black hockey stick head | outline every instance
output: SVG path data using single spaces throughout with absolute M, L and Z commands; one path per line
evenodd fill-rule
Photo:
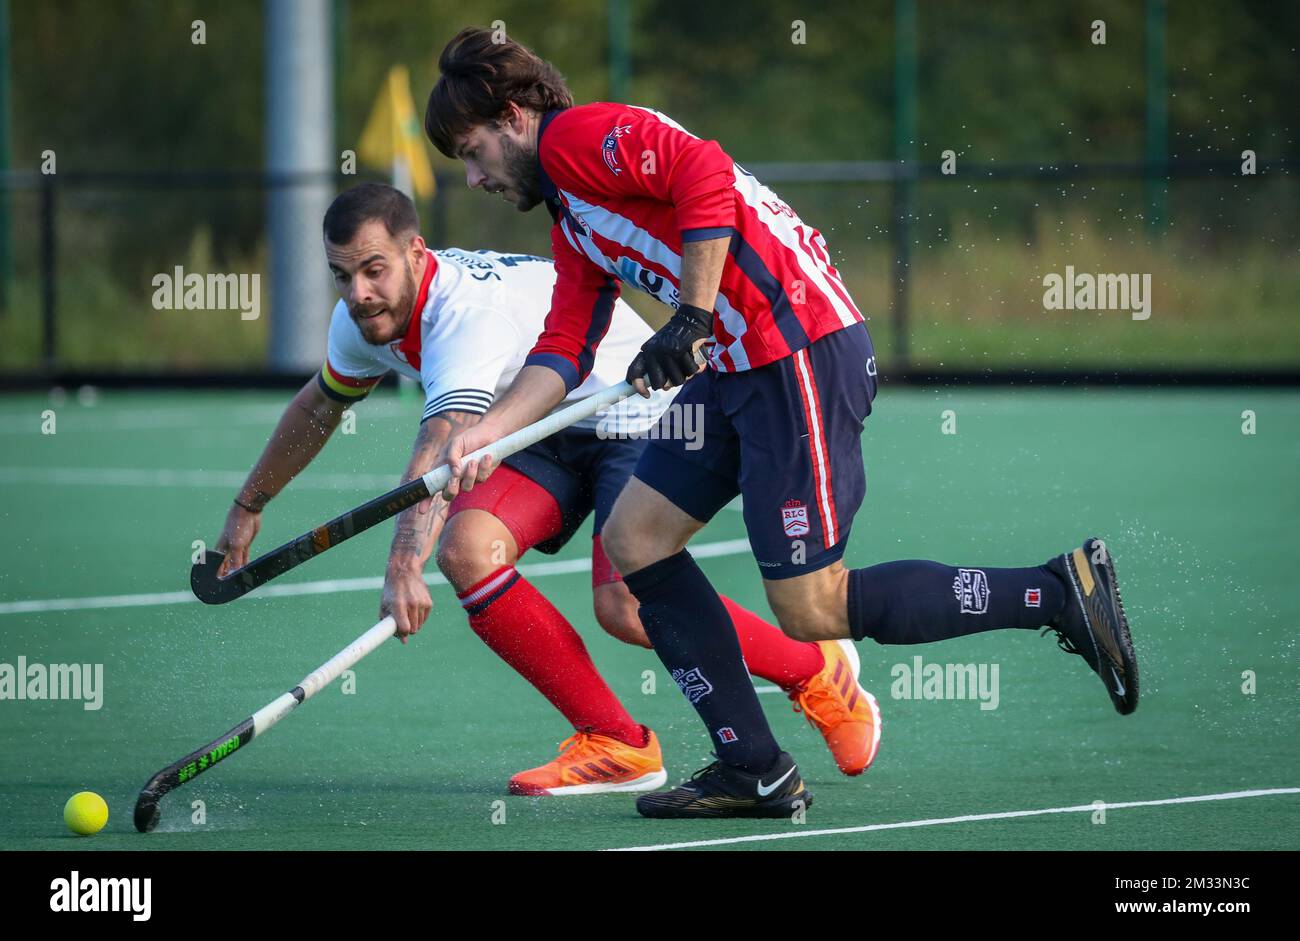
M 193 593 L 203 603 L 213 605 L 223 604 L 242 596 L 256 586 L 256 582 L 244 572 L 237 570 L 224 578 L 219 578 L 217 574 L 225 558 L 225 554 L 208 548 L 203 554 L 203 560 L 193 565 L 191 570 L 190 581 Z
M 152 831 L 160 821 L 161 813 L 159 804 L 161 796 L 148 785 L 140 792 L 135 806 L 133 819 L 136 829 L 141 833 L 147 833 Z
M 156 827 L 160 819 L 159 803 L 164 796 L 213 766 L 252 740 L 256 733 L 255 717 L 250 716 L 218 738 L 159 771 L 149 779 L 138 795 L 133 817 L 135 828 L 142 833 L 150 832 Z

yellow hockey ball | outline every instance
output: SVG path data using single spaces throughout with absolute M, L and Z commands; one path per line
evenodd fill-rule
M 64 821 L 72 832 L 85 836 L 95 834 L 107 824 L 109 812 L 107 804 L 101 796 L 94 792 L 84 791 L 73 795 L 66 803 L 64 809 Z

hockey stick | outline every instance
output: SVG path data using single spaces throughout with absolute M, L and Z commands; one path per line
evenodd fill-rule
M 224 604 L 239 597 L 357 534 L 401 512 L 443 489 L 451 478 L 450 466 L 442 465 L 272 550 L 222 578 L 217 575 L 226 554 L 210 549 L 204 552 L 202 561 L 193 565 L 190 578 L 192 591 L 199 600 L 210 605 Z M 465 461 L 490 455 L 495 462 L 524 449 L 636 393 L 632 385 L 623 382 L 581 400 L 466 456 Z
M 159 803 L 164 795 L 186 783 L 267 731 L 300 704 L 328 685 L 341 674 L 394 635 L 396 627 L 394 619 L 390 616 L 380 621 L 333 657 L 306 677 L 294 688 L 255 712 L 251 716 L 211 742 L 161 770 L 151 778 L 140 792 L 134 810 L 134 826 L 143 834 L 154 829 L 161 818 Z

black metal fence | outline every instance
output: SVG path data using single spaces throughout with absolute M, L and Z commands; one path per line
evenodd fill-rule
M 925 163 L 868 162 L 757 164 L 748 167 L 826 236 L 833 258 L 872 328 L 886 379 L 1062 382 L 1081 379 L 1161 381 L 1300 381 L 1300 277 L 1294 221 L 1300 214 L 1296 159 L 1262 161 L 1247 175 L 1238 160 L 1052 165 L 942 165 L 939 157 Z M 319 181 L 319 176 L 180 171 L 160 174 L 58 172 L 6 175 L 14 248 L 14 274 L 0 318 L 0 381 L 8 387 L 63 383 L 204 383 L 296 381 L 266 371 L 266 322 L 239 323 L 222 312 L 162 311 L 150 304 L 152 277 L 182 264 L 189 270 L 268 273 L 264 198 L 271 188 Z M 460 174 L 439 172 L 437 197 L 421 208 L 429 244 L 547 253 L 549 241 L 544 220 L 464 189 Z M 1077 269 L 1151 274 L 1154 316 L 1139 323 L 1114 312 L 1067 316 L 1044 309 L 1042 278 L 1071 264 Z M 341 189 L 359 178 L 330 177 Z

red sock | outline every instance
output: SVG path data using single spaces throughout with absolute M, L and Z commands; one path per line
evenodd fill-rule
M 457 596 L 469 615 L 470 626 L 489 647 L 552 703 L 576 729 L 609 736 L 636 747 L 646 745 L 647 733 L 631 717 L 597 671 L 580 636 L 555 607 L 511 566 L 505 566 Z
M 817 643 L 796 641 L 752 612 L 723 595 L 722 600 L 735 627 L 749 673 L 788 689 L 816 675 L 824 667 L 825 659 Z

